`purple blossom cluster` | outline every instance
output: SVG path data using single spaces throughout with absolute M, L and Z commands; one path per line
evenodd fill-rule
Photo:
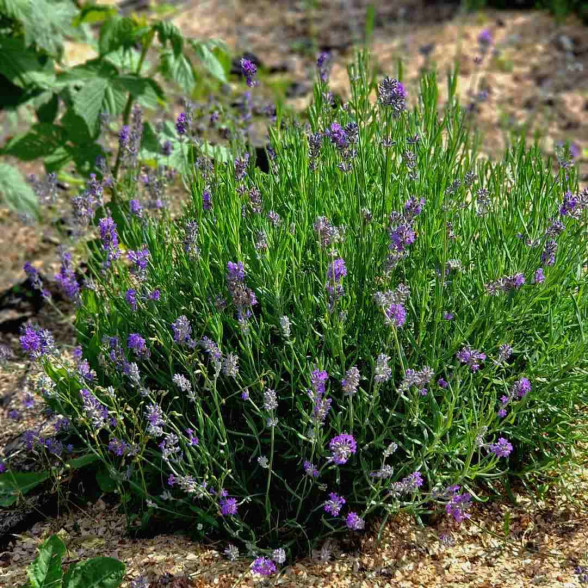
M 465 520 L 470 518 L 471 516 L 468 511 L 471 506 L 471 494 L 460 492 L 461 489 L 459 485 L 454 485 L 447 489 L 446 493 L 449 497 L 449 499 L 445 506 L 446 513 L 454 519 L 457 523 L 461 523 Z
M 260 83 L 256 80 L 257 72 L 257 66 L 250 59 L 242 58 L 240 62 L 241 72 L 246 79 L 247 86 L 254 87 Z
M 414 223 L 417 217 L 421 214 L 425 204 L 425 198 L 418 199 L 412 196 L 405 204 L 402 212 L 392 212 L 390 215 L 390 224 L 389 233 L 390 243 L 389 248 L 390 252 L 388 257 L 387 266 L 389 271 L 395 268 L 399 262 L 408 256 L 408 248 L 416 241 L 416 232 L 414 228 Z
M 331 452 L 331 460 L 337 465 L 345 465 L 352 455 L 356 453 L 357 449 L 357 444 L 355 438 L 351 434 L 343 433 L 332 438 L 329 443 L 329 447 Z
M 228 271 L 226 277 L 228 289 L 237 310 L 239 320 L 245 320 L 251 316 L 251 308 L 257 304 L 257 299 L 255 293 L 245 285 L 245 270 L 242 262 L 228 262 L 227 267 Z
M 487 283 L 485 286 L 487 293 L 493 296 L 497 295 L 501 292 L 506 292 L 520 289 L 525 283 L 525 277 L 523 273 L 517 273 L 510 276 L 504 276 L 495 281 Z
M 55 280 L 67 298 L 78 303 L 80 296 L 80 287 L 74 270 L 72 266 L 72 257 L 70 253 L 64 252 L 61 257 L 61 264 L 59 273 L 55 275 Z
M 127 252 L 128 259 L 131 264 L 130 272 L 140 280 L 145 280 L 150 254 L 147 245 L 143 245 L 140 249 L 135 251 L 131 250 Z
M 486 354 L 478 350 L 474 349 L 473 350 L 470 346 L 466 346 L 457 353 L 456 356 L 458 360 L 461 363 L 468 366 L 472 372 L 476 372 L 480 369 L 481 365 L 486 359 Z
M 103 248 L 106 253 L 106 259 L 104 263 L 104 269 L 109 268 L 112 262 L 120 257 L 120 253 L 118 235 L 116 224 L 112 218 L 113 217 L 105 217 L 99 220 L 99 225 L 100 237 L 103 243 Z
M 53 352 L 55 350 L 55 346 L 53 337 L 49 331 L 38 326 L 28 324 L 23 327 L 21 335 L 19 339 L 21 346 L 25 352 L 27 352 L 32 359 L 38 359 Z
M 321 425 L 324 423 L 328 414 L 333 400 L 329 398 L 325 398 L 326 386 L 329 377 L 327 372 L 316 369 L 311 373 L 311 383 L 312 389 L 306 392 L 313 403 L 313 417 L 316 424 Z
M 403 84 L 399 81 L 390 77 L 386 77 L 379 83 L 378 90 L 378 97 L 379 103 L 385 107 L 390 108 L 394 116 L 398 116 L 406 110 L 406 105 L 407 93 Z

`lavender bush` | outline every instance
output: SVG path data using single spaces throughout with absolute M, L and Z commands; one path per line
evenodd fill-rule
M 98 209 L 98 239 L 90 242 L 89 276 L 78 295 L 76 322 L 81 348 L 73 364 L 58 357 L 47 333 L 30 326 L 22 337 L 23 347 L 40 359 L 54 384 L 43 389 L 51 408 L 71 421 L 70 435 L 102 461 L 121 494 L 140 511 L 186 520 L 202 535 L 221 535 L 243 545 L 256 557 L 252 571 L 269 576 L 291 554 L 331 535 L 360 533 L 371 520 L 404 510 L 416 513 L 438 511 L 460 522 L 468 517 L 474 491 L 497 488 L 497 480 L 552 469 L 571 455 L 574 442 L 584 431 L 576 415 L 585 404 L 586 236 L 587 191 L 580 192 L 573 166 L 553 169 L 536 148 L 515 144 L 497 164 L 480 155 L 469 117 L 454 96 L 456 78 L 449 78 L 449 102 L 440 110 L 436 79 L 424 77 L 418 98 L 390 77 L 374 83 L 364 54 L 350 68 L 352 98 L 345 104 L 336 103 L 328 90 L 328 72 L 321 66 L 306 125 L 279 115 L 270 131 L 269 174 L 257 169 L 244 144 L 237 144 L 234 163 L 207 161 L 189 132 L 190 118 L 181 115 L 176 126 L 188 171 L 182 178 L 192 197 L 180 218 L 141 208 L 135 167 L 115 184 L 106 176 L 103 191 L 117 190 L 119 205 Z M 254 86 L 255 71 L 245 64 L 248 85 Z M 231 544 L 226 553 L 236 558 L 238 548 Z

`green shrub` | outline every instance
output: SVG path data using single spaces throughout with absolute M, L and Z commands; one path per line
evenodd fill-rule
M 387 78 L 376 88 L 363 55 L 350 70 L 352 98 L 343 105 L 334 103 L 324 80 L 317 83 L 307 125 L 279 117 L 270 132 L 269 174 L 258 170 L 242 145 L 234 162 L 215 163 L 203 156 L 191 133 L 189 112 L 179 116 L 177 144 L 188 164 L 183 179 L 191 194 L 182 216 L 142 211 L 136 166 L 114 186 L 123 200 L 98 212 L 99 239 L 89 242 L 91 254 L 83 290 L 65 264 L 61 279 L 78 302 L 76 321 L 81 347 L 73 366 L 52 351 L 48 333 L 29 325 L 21 338 L 24 348 L 41 359 L 54 384 L 44 384 L 44 395 L 55 412 L 70 417 L 75 434 L 101 461 L 129 507 L 190 521 L 200 534 L 237 538 L 259 554 L 283 547 L 291 554 L 330 535 L 362 530 L 365 521 L 404 510 L 417 514 L 442 509 L 459 521 L 467 517 L 471 496 L 504 476 L 547 470 L 566 460 L 583 431 L 578 415 L 585 406 L 586 234 L 587 191 L 579 194 L 574 168 L 561 160 L 556 174 L 537 149 L 517 144 L 497 164 L 479 155 L 469 116 L 455 101 L 455 77 L 449 79 L 449 102 L 440 110 L 435 77 L 426 76 L 410 111 L 402 84 Z M 274 571 L 274 563 L 261 557 L 253 568 L 262 573 Z

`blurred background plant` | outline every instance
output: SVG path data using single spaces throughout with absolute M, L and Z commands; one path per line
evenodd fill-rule
M 150 110 L 166 108 L 166 96 L 156 76 L 178 85 L 186 96 L 190 95 L 199 78 L 206 74 L 223 83 L 227 81 L 228 54 L 222 41 L 186 39 L 171 22 L 136 16 L 121 16 L 116 8 L 92 3 L 75 4 L 70 0 L 0 0 L 0 80 L 3 90 L 0 100 L 0 110 L 10 110 L 17 116 L 32 115 L 30 128 L 9 140 L 1 149 L 0 155 L 12 156 L 24 161 L 42 160 L 47 172 L 58 172 L 72 162 L 79 181 L 98 169 L 109 145 L 98 141 L 101 130 L 107 130 L 111 116 L 115 120 L 122 115 L 122 125 L 128 125 L 134 103 Z M 5 204 L 24 212 L 34 212 L 37 203 L 32 190 L 16 170 L 5 164 L 0 164 L 0 192 Z M 72 39 L 82 40 L 95 52 L 92 57 L 77 65 L 67 66 L 63 62 L 65 41 Z

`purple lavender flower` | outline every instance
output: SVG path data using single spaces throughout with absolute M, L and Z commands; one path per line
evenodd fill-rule
M 22 333 L 19 339 L 21 345 L 24 351 L 27 352 L 32 359 L 37 359 L 52 352 L 55 349 L 53 337 L 49 331 L 33 325 L 28 324 L 23 327 Z
M 124 441 L 113 437 L 110 441 L 108 446 L 108 450 L 115 455 L 119 457 L 123 456 L 127 453 L 129 449 L 129 445 Z
M 211 210 L 213 206 L 212 201 L 212 197 L 210 191 L 207 189 L 205 189 L 202 194 L 202 200 L 203 210 Z
M 392 375 L 392 371 L 388 364 L 390 357 L 384 354 L 381 354 L 377 357 L 375 369 L 374 382 L 378 384 L 384 383 L 390 379 Z
M 454 314 L 450 312 L 444 312 L 443 317 L 444 320 L 449 321 L 453 320 L 454 318 Z
M 548 266 L 553 266 L 555 263 L 557 250 L 558 246 L 556 240 L 550 239 L 546 241 L 541 257 L 541 263 Z
M 182 136 L 186 134 L 188 130 L 190 123 L 190 119 L 188 114 L 182 111 L 178 116 L 175 124 L 178 135 Z
M 199 444 L 199 439 L 194 433 L 193 429 L 187 427 L 186 432 L 186 433 L 188 440 L 190 446 L 198 446 Z
M 49 291 L 43 287 L 43 283 L 40 276 L 38 270 L 28 261 L 24 264 L 23 268 L 30 282 L 32 287 L 36 290 L 40 291 L 44 299 L 50 299 L 51 295 Z
M 242 74 L 246 79 L 247 86 L 254 87 L 258 85 L 258 82 L 255 78 L 257 74 L 257 67 L 250 59 L 242 58 L 240 62 L 241 70 Z
M 147 358 L 150 356 L 150 352 L 146 345 L 145 339 L 140 335 L 136 333 L 131 333 L 128 337 L 127 341 L 127 345 L 129 349 L 133 350 L 137 357 Z
M 536 284 L 540 284 L 544 283 L 545 279 L 544 271 L 541 267 L 536 270 L 534 275 L 533 282 Z
M 107 424 L 108 416 L 108 409 L 86 388 L 80 390 L 80 394 L 82 398 L 82 401 L 87 418 L 90 420 L 94 428 L 98 430 L 102 428 Z
M 264 401 L 263 405 L 264 409 L 270 411 L 274 410 L 278 408 L 278 403 L 277 396 L 275 390 L 269 389 L 269 388 L 264 391 Z
M 305 474 L 313 478 L 315 478 L 319 477 L 319 471 L 315 465 L 309 461 L 305 460 L 303 463 L 303 468 L 305 472 Z
M 119 144 L 120 148 L 124 148 L 128 146 L 130 138 L 130 126 L 128 125 L 124 125 L 121 129 L 119 133 Z
M 489 446 L 490 451 L 496 455 L 496 456 L 501 457 L 507 458 L 513 450 L 513 446 L 506 438 L 500 437 L 496 443 Z
M 308 391 L 309 396 L 313 402 L 313 415 L 318 423 L 324 423 L 330 409 L 332 403 L 331 399 L 324 398 L 326 387 L 326 383 L 328 380 L 328 374 L 326 371 L 314 370 L 311 376 L 311 384 L 313 389 Z
M 192 334 L 192 327 L 188 319 L 185 315 L 181 315 L 176 321 L 172 323 L 173 337 L 175 342 L 182 345 L 186 345 L 192 348 L 196 345 L 191 336 Z
M 346 396 L 353 396 L 356 394 L 360 381 L 360 373 L 357 367 L 353 366 L 346 372 L 345 377 L 341 382 L 342 387 L 343 391 Z
M 233 516 L 237 514 L 238 508 L 237 499 L 229 497 L 225 497 L 220 499 L 220 508 L 222 516 Z
M 130 305 L 131 308 L 134 312 L 137 308 L 137 293 L 135 289 L 128 289 L 125 294 L 125 298 L 126 302 Z
M 445 389 L 448 388 L 449 385 L 447 381 L 441 377 L 437 381 L 437 385 L 441 388 Z
M 473 373 L 480 369 L 480 365 L 486 358 L 485 354 L 468 346 L 466 346 L 456 354 L 457 359 L 463 364 L 468 365 Z
M 355 531 L 359 531 L 365 529 L 365 522 L 357 513 L 352 511 L 353 512 L 349 512 L 346 518 L 346 524 L 349 529 Z
M 237 308 L 238 314 L 240 320 L 248 318 L 251 314 L 250 308 L 257 304 L 257 299 L 254 292 L 244 284 L 245 276 L 245 270 L 242 262 L 228 262 L 227 267 L 228 271 L 227 276 L 227 286 L 234 303 Z
M 404 478 L 402 481 L 405 485 L 408 492 L 414 492 L 418 489 L 423 486 L 424 482 L 422 475 L 419 471 L 415 471 Z
M 386 324 L 395 327 L 400 328 L 405 324 L 407 315 L 405 307 L 401 304 L 392 304 L 384 311 Z
M 251 571 L 256 574 L 262 576 L 267 577 L 272 575 L 277 572 L 277 568 L 275 564 L 271 559 L 264 557 L 257 557 L 253 562 L 251 566 Z
M 29 394 L 27 394 L 23 400 L 23 404 L 24 408 L 29 409 L 33 408 L 35 405 L 35 399 L 33 395 Z
M 145 279 L 150 253 L 147 245 L 143 245 L 140 250 L 135 251 L 129 250 L 127 256 L 132 265 L 130 272 L 141 280 Z
M 356 441 L 352 435 L 343 433 L 332 438 L 329 444 L 329 447 L 331 451 L 331 458 L 334 463 L 338 465 L 344 465 L 348 461 L 352 454 L 356 454 L 357 446 Z
M 340 282 L 343 277 L 347 276 L 347 271 L 346 267 L 345 262 L 342 258 L 338 258 L 329 264 L 327 271 L 327 278 L 329 281 L 337 283 Z
M 467 512 L 471 505 L 471 495 L 467 493 L 460 493 L 460 486 L 456 485 L 449 488 L 448 490 L 451 495 L 449 501 L 445 506 L 446 513 L 454 519 L 457 523 L 461 523 L 465 520 L 470 518 L 471 515 Z
M 378 86 L 378 97 L 380 104 L 386 107 L 390 107 L 396 117 L 406 110 L 406 103 L 407 93 L 402 83 L 395 79 L 386 76 Z
M 514 385 L 512 391 L 512 395 L 520 399 L 527 395 L 531 390 L 531 384 L 528 378 L 522 376 Z
M 329 128 L 325 131 L 325 135 L 329 138 L 334 146 L 340 151 L 344 151 L 348 146 L 348 136 L 346 132 L 342 126 L 338 122 L 333 122 Z
M 100 237 L 103 242 L 103 247 L 107 254 L 107 258 L 105 264 L 105 268 L 109 267 L 111 262 L 120 256 L 117 228 L 114 220 L 110 217 L 105 217 L 99 220 L 99 225 Z
M 572 214 L 579 203 L 579 199 L 570 192 L 569 191 L 564 194 L 563 201 L 559 211 L 561 216 L 567 216 Z
M 489 46 L 493 44 L 493 38 L 490 29 L 485 29 L 480 32 L 477 39 L 480 46 L 485 51 Z
M 342 508 L 346 502 L 345 498 L 335 493 L 330 493 L 329 498 L 324 504 L 324 510 L 328 513 L 335 517 L 338 516 Z
M 5 472 L 7 471 L 7 467 L 4 461 L 0 460 L 0 474 Z
M 164 426 L 163 413 L 160 407 L 156 404 L 152 403 L 146 407 L 145 413 L 148 422 L 147 431 L 148 434 L 155 437 L 159 437 L 163 435 L 163 430 L 162 426 Z
M 76 302 L 79 298 L 80 288 L 74 271 L 71 266 L 72 257 L 70 253 L 62 253 L 60 272 L 55 275 L 55 280 L 60 286 L 67 298 Z
M 328 52 L 321 52 L 318 57 L 316 64 L 320 80 L 324 83 L 328 82 L 331 66 L 331 54 Z
M 163 144 L 161 150 L 162 148 L 162 153 L 165 157 L 169 157 L 172 154 L 173 150 L 173 145 L 171 141 L 170 140 L 166 140 Z
M 161 297 L 161 293 L 159 289 L 154 289 L 154 290 L 150 292 L 148 296 L 149 298 L 150 299 L 154 301 L 159 301 Z

